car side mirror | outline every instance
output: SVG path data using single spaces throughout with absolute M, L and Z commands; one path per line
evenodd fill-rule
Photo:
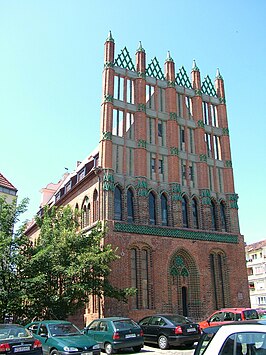
M 208 319 L 207 322 L 210 326 L 210 319 Z

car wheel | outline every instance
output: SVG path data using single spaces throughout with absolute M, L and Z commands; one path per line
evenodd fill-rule
M 50 355 L 59 355 L 58 351 L 55 349 L 53 349 L 50 353 Z
M 158 345 L 161 350 L 164 350 L 169 348 L 169 345 L 167 337 L 163 335 L 160 335 L 158 339 Z
M 140 352 L 142 348 L 142 346 L 140 345 L 138 346 L 133 346 L 133 351 L 136 352 Z
M 108 355 L 112 354 L 114 352 L 113 349 L 112 344 L 110 343 L 106 343 L 105 346 L 105 353 Z

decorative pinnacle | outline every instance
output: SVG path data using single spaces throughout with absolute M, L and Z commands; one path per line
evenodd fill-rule
M 196 64 L 196 62 L 197 61 L 193 60 L 193 64 L 192 69 L 194 71 L 199 71 L 199 69 Z
M 108 42 L 114 42 L 114 40 L 112 36 L 111 30 L 110 29 L 108 36 L 106 40 Z
M 168 51 L 167 54 L 166 62 L 173 62 L 173 60 L 170 54 L 170 51 Z
M 216 79 L 223 79 L 223 78 L 220 73 L 219 68 L 217 68 L 216 75 Z
M 139 46 L 136 52 L 145 52 L 144 47 L 143 49 L 142 44 L 140 40 L 139 42 Z

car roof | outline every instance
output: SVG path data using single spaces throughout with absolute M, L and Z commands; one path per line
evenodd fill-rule
M 228 327 L 241 326 L 241 327 L 249 325 L 255 326 L 257 325 L 261 325 L 266 326 L 266 320 L 260 319 L 254 319 L 252 320 L 247 320 L 239 322 L 239 321 L 232 322 L 218 325 L 216 326 L 212 326 L 202 329 L 202 332 L 205 333 L 209 334 L 210 333 L 215 333 L 222 327 Z
M 218 311 L 229 311 L 227 312 L 234 311 L 238 311 L 242 312 L 240 311 L 251 310 L 257 310 L 254 308 L 223 308 Z
M 40 321 L 35 321 L 30 323 L 30 324 L 34 324 L 38 323 L 39 325 L 39 323 L 46 324 L 71 324 L 71 322 L 70 321 L 62 320 L 42 320 Z
M 116 316 L 113 317 L 99 318 L 92 321 L 119 321 L 128 320 L 132 320 L 131 318 L 125 317 L 114 317 Z

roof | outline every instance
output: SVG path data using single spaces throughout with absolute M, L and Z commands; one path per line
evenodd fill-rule
M 0 172 L 0 186 L 8 188 L 12 190 L 18 191 L 17 190 L 3 175 Z
M 266 247 L 266 239 L 255 243 L 250 244 L 245 247 L 246 252 L 254 251 L 260 249 L 264 247 Z

